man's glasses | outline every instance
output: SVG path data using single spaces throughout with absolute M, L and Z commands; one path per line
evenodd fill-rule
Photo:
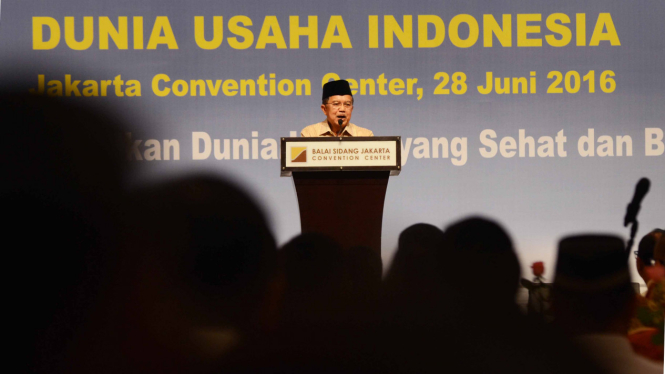
M 349 109 L 353 107 L 353 106 L 352 102 L 343 102 L 345 103 L 335 101 L 334 102 L 328 103 L 332 108 L 337 109 L 338 109 L 343 106 L 345 109 Z

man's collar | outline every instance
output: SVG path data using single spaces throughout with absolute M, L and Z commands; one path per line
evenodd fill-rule
M 319 137 L 320 136 L 329 133 L 333 136 L 337 136 L 332 131 L 327 121 L 325 120 L 321 122 L 320 121 L 318 128 L 317 128 Z M 344 128 L 343 134 L 346 133 L 351 136 L 356 136 L 356 127 L 354 124 L 350 123 Z
M 357 136 L 356 131 L 356 127 L 354 124 L 350 123 L 345 127 L 345 131 L 349 133 L 352 136 Z

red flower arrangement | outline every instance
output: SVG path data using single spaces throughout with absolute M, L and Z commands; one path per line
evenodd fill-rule
M 534 262 L 531 266 L 534 277 L 534 281 L 542 281 L 542 275 L 543 275 L 545 271 L 544 264 L 543 262 Z

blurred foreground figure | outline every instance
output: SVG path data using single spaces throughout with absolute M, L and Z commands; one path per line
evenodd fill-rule
M 114 360 L 105 341 L 99 339 L 109 308 L 109 292 L 113 287 L 111 279 L 117 269 L 118 259 L 117 249 L 122 237 L 119 223 L 122 210 L 122 187 L 126 169 L 123 131 L 119 123 L 108 115 L 89 108 L 40 97 L 21 94 L 2 94 L 0 98 L 0 120 L 3 125 L 3 134 L 0 138 L 0 154 L 3 182 L 0 186 L 0 194 L 5 220 L 2 227 L 7 268 L 5 273 L 11 285 L 7 290 L 9 321 L 18 331 L 5 339 L 13 347 L 11 359 L 19 361 L 15 367 L 22 372 L 93 372 Z
M 661 260 L 656 260 L 664 255 L 660 253 L 656 254 L 657 243 L 662 242 L 661 247 L 665 242 L 665 237 L 662 230 L 657 229 L 648 234 L 640 241 L 636 262 L 638 272 L 647 284 L 647 291 L 645 296 L 637 295 L 635 312 L 631 321 L 628 336 L 634 350 L 644 356 L 662 364 L 664 359 L 664 343 L 665 295 L 665 268 Z
M 555 323 L 570 335 L 575 337 L 579 346 L 595 358 L 596 362 L 611 373 L 663 373 L 663 367 L 636 354 L 632 349 L 626 335 L 635 304 L 635 295 L 631 284 L 624 244 L 619 237 L 586 235 L 564 238 L 559 244 L 555 281 L 553 287 L 553 305 L 555 316 Z
M 268 282 L 273 274 L 276 256 L 275 243 L 263 212 L 251 198 L 232 183 L 210 176 L 192 176 L 144 188 L 134 194 L 134 232 L 127 246 L 134 255 L 132 273 L 135 278 L 129 285 L 138 285 L 128 288 L 126 304 L 132 305 L 131 312 L 124 315 L 127 324 L 141 327 L 136 331 L 127 330 L 128 351 L 135 368 L 145 372 L 182 372 L 191 373 L 208 371 L 222 358 L 260 330 L 268 292 Z M 142 349 L 152 346 L 156 349 L 147 356 Z
M 250 197 L 232 184 L 216 178 L 192 177 L 145 188 L 128 197 L 123 188 L 127 173 L 125 132 L 111 116 L 88 108 L 35 96 L 17 95 L 0 95 L 0 117 L 4 126 L 0 147 L 4 180 L 0 187 L 0 198 L 8 221 L 3 226 L 5 255 L 10 266 L 6 273 L 12 284 L 8 291 L 10 321 L 19 331 L 11 332 L 6 340 L 13 346 L 12 356 L 20 372 L 39 373 L 207 373 L 213 364 L 261 326 L 267 286 L 275 263 L 275 244 L 263 213 Z
M 640 240 L 638 245 L 638 249 L 635 253 L 636 257 L 636 267 L 639 274 L 647 286 L 651 280 L 649 273 L 645 270 L 655 264 L 654 253 L 656 245 L 663 235 L 663 230 L 659 229 L 654 229 Z

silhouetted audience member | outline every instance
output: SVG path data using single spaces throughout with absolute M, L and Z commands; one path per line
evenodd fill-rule
M 445 232 L 445 243 L 450 250 L 454 251 L 461 261 L 471 267 L 472 271 L 464 270 L 464 281 L 461 285 L 469 292 L 464 292 L 464 296 L 468 297 L 468 301 L 472 303 L 479 301 L 492 304 L 494 310 L 501 308 L 516 308 L 515 299 L 521 273 L 519 261 L 513 247 L 512 241 L 504 229 L 495 222 L 483 218 L 473 217 L 461 221 L 448 227 Z M 478 297 L 478 291 L 487 288 L 487 281 L 491 282 L 491 288 L 482 298 Z
M 430 324 L 439 320 L 439 311 L 430 306 L 440 302 L 453 306 L 457 303 L 447 303 L 444 299 L 453 297 L 455 287 L 451 284 L 455 280 L 444 278 L 450 273 L 444 268 L 448 262 L 439 263 L 438 253 L 443 250 L 443 232 L 438 228 L 430 224 L 420 223 L 406 228 L 400 235 L 398 241 L 398 247 L 384 281 L 384 287 L 383 296 L 385 304 L 383 309 L 387 309 L 383 319 L 391 319 L 390 323 L 409 324 Z M 413 312 L 419 309 L 424 313 L 432 311 L 432 316 L 428 318 Z M 438 309 L 451 310 L 446 307 L 442 306 Z M 455 262 L 454 258 L 449 258 L 450 262 Z
M 11 359 L 19 365 L 9 365 L 22 372 L 95 372 L 112 360 L 108 348 L 98 335 L 109 308 L 108 300 L 109 290 L 113 288 L 112 275 L 117 272 L 118 258 L 117 247 L 122 236 L 119 221 L 123 209 L 122 192 L 126 171 L 124 133 L 120 121 L 96 109 L 38 96 L 8 93 L 0 95 L 0 120 L 4 126 L 0 143 L 1 172 L 3 176 L 0 192 L 4 216 L 9 218 L 3 222 L 6 276 L 11 282 L 5 296 L 9 315 L 7 319 L 18 331 L 5 339 L 12 347 Z
M 363 263 L 365 257 L 376 259 L 376 253 L 356 254 L 361 260 L 354 259 L 334 240 L 322 234 L 305 232 L 285 244 L 279 252 L 279 275 L 273 282 L 272 290 L 278 294 L 270 297 L 271 302 L 277 305 L 278 313 L 276 329 L 254 337 L 221 363 L 223 372 L 246 373 L 266 373 L 287 372 L 310 373 L 356 373 L 377 371 L 383 364 L 369 358 L 374 349 L 367 343 L 372 334 L 373 323 L 364 319 L 369 315 L 357 298 L 366 292 L 353 289 L 360 286 L 369 290 L 375 286 L 364 284 L 366 280 L 376 283 L 375 276 L 380 278 L 380 263 Z M 364 274 L 354 274 L 354 270 L 350 268 L 352 264 L 366 269 L 355 269 Z
M 438 228 L 429 224 L 419 223 L 406 228 L 399 236 L 398 247 L 384 281 L 382 312 L 383 329 L 377 334 L 377 348 L 384 355 L 378 361 L 384 363 L 388 371 L 403 373 L 414 372 L 461 372 L 472 373 L 481 372 L 466 350 L 464 332 L 459 327 L 467 322 L 463 317 L 455 276 L 451 274 L 453 267 L 460 265 L 455 255 L 444 247 L 444 233 Z M 442 262 L 441 252 L 446 252 L 451 255 Z
M 438 228 L 432 225 L 423 223 L 419 223 L 406 228 L 400 235 L 398 241 L 398 246 L 396 251 L 390 268 L 384 282 L 389 288 L 394 282 L 394 286 L 406 285 L 420 277 L 426 267 L 430 267 L 435 265 L 434 256 L 443 246 L 443 232 Z M 431 282 L 431 278 L 426 281 Z
M 140 331 L 129 331 L 127 339 L 136 350 L 132 355 L 135 365 L 146 371 L 194 372 L 208 370 L 207 365 L 212 364 L 260 329 L 268 293 L 268 283 L 273 275 L 276 259 L 276 246 L 264 214 L 252 198 L 233 184 L 215 177 L 205 176 L 191 176 L 141 189 L 132 197 L 136 210 L 144 213 L 135 215 L 134 225 L 137 229 L 128 245 L 136 255 L 133 261 L 137 265 L 134 271 L 136 287 L 126 304 L 136 304 L 127 320 L 139 327 Z M 150 356 L 141 352 L 141 345 L 153 345 L 155 338 L 160 342 Z
M 665 244 L 665 238 L 662 234 L 662 230 L 655 229 L 640 241 L 636 261 L 638 272 L 647 284 L 646 296 L 636 295 L 636 309 L 629 326 L 628 337 L 634 350 L 643 356 L 663 364 L 664 356 L 664 345 L 665 289 L 665 268 L 660 261 L 656 260 L 656 257 L 661 258 L 662 254 L 655 254 L 658 239 Z
M 654 229 L 640 240 L 636 253 L 636 266 L 638 273 L 647 285 L 647 287 L 650 280 L 648 275 L 645 271 L 645 268 L 653 265 L 654 259 L 654 250 L 657 243 L 663 234 L 663 230 L 659 229 Z
M 375 321 L 377 317 L 382 281 L 383 267 L 381 258 L 374 249 L 362 246 L 350 248 L 345 254 L 345 273 L 347 274 L 349 287 L 348 296 L 353 323 L 366 323 L 368 320 Z
M 555 280 L 553 286 L 553 305 L 556 324 L 569 334 L 575 337 L 580 347 L 594 357 L 597 363 L 612 373 L 662 373 L 662 367 L 634 353 L 626 336 L 630 319 L 634 311 L 635 296 L 631 283 L 623 241 L 619 237 L 594 235 L 565 237 L 559 244 Z
M 345 254 L 339 244 L 332 239 L 322 234 L 314 233 L 305 233 L 296 237 L 284 245 L 279 253 L 280 259 L 280 266 L 284 275 L 285 285 L 282 300 L 281 322 L 287 326 L 320 326 L 326 323 L 341 323 L 348 315 L 348 294 L 351 284 L 345 268 Z

